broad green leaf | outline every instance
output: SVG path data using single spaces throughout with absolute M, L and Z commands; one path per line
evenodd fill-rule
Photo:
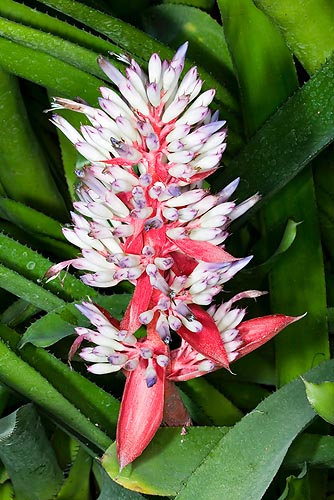
M 4 384 L 40 406 L 52 416 L 59 424 L 64 426 L 77 436 L 83 444 L 92 448 L 103 450 L 110 445 L 111 439 L 89 420 L 72 404 L 59 392 L 53 386 L 50 382 L 31 366 L 13 352 L 4 341 L 0 341 L 0 381 Z M 0 325 L 0 333 L 2 338 L 6 337 L 6 343 L 13 337 L 12 333 L 7 327 Z
M 47 347 L 68 336 L 74 334 L 74 327 L 78 325 L 82 316 L 74 304 L 67 304 L 55 309 L 36 321 L 30 325 L 24 334 L 18 347 L 22 347 L 26 344 L 29 343 L 39 347 Z
M 118 19 L 94 9 L 74 0 L 39 0 L 40 2 L 53 8 L 68 16 L 72 17 L 107 37 L 129 53 L 143 61 L 148 61 L 152 53 L 158 52 L 162 58 L 171 59 L 173 55 L 173 51 L 146 34 L 130 25 Z M 224 108 L 226 116 L 230 111 L 227 110 L 238 111 L 238 105 L 235 100 L 218 81 L 202 68 L 198 68 L 202 78 L 205 82 L 205 88 L 213 88 L 217 89 L 216 98 Z M 188 63 L 185 68 L 190 68 Z
M 313 408 L 323 419 L 332 424 L 334 424 L 334 383 L 326 381 L 320 384 L 316 384 L 303 380 L 305 385 L 307 398 L 308 398 L 309 402 Z
M 332 55 L 334 48 L 334 3 L 330 0 L 295 0 L 291 2 L 290 0 L 254 0 L 254 3 L 270 17 L 280 30 L 285 38 L 287 43 L 293 52 L 308 72 L 312 73 L 318 69 Z
M 221 14 L 226 39 L 234 66 L 239 85 L 246 132 L 248 136 L 252 136 L 259 127 L 293 92 L 297 87 L 297 79 L 292 57 L 282 37 L 278 31 L 266 16 L 254 6 L 252 0 L 218 0 L 218 4 Z
M 1 129 L 0 142 L 0 160 L 2 166 L 0 172 L 0 182 L 7 196 L 43 211 L 65 219 L 67 213 L 64 202 L 50 173 L 46 158 L 43 154 L 27 115 L 16 78 L 0 69 L 0 125 Z M 0 55 L 0 63 L 2 66 L 2 54 Z
M 171 496 L 176 495 L 182 485 L 197 467 L 201 464 L 212 448 L 227 432 L 229 428 L 213 427 L 188 427 L 185 434 L 181 432 L 181 428 L 163 428 L 159 429 L 154 439 L 139 458 L 120 472 L 116 454 L 116 446 L 112 445 L 106 452 L 102 458 L 102 465 L 110 476 L 118 483 L 130 489 L 144 493 Z
M 47 347 L 55 343 L 65 337 L 76 334 L 74 330 L 75 326 L 90 326 L 89 322 L 79 311 L 74 304 L 67 304 L 50 312 L 30 325 L 24 334 L 20 343 L 21 348 L 27 343 L 31 343 L 36 346 L 43 347 Z M 123 294 L 119 295 L 115 294 L 114 295 L 97 298 L 96 303 L 106 308 L 111 315 L 119 319 L 125 311 L 130 298 L 130 294 Z
M 33 368 L 38 372 L 60 393 L 94 423 L 96 427 L 105 430 L 109 436 L 114 437 L 120 404 L 118 400 L 77 372 L 43 349 L 30 345 L 25 345 L 22 349 L 18 349 L 18 344 L 20 340 L 20 336 L 8 328 L 4 327 L 0 328 L 2 339 L 8 343 L 9 347 Z
M 259 500 L 265 492 L 281 464 L 288 449 L 294 439 L 314 418 L 316 414 L 310 406 L 306 398 L 302 381 L 297 379 L 282 388 L 262 402 L 239 422 L 224 436 L 192 475 L 187 483 L 176 498 L 180 500 L 191 500 L 200 496 L 214 500 L 225 500 L 236 499 Z M 334 360 L 323 363 L 305 374 L 306 378 L 315 382 L 326 380 L 334 381 Z
M 319 72 L 290 98 L 258 131 L 236 158 L 229 162 L 224 178 L 224 184 L 240 175 L 241 179 L 237 194 L 240 200 L 259 191 L 262 196 L 262 202 L 272 195 L 284 186 L 334 139 L 334 115 L 332 111 L 332 104 L 334 97 L 334 60 L 329 60 Z M 249 211 L 242 219 L 244 220 L 251 215 Z M 256 206 L 257 210 L 261 206 L 261 201 Z M 276 138 L 279 130 L 279 140 Z
M 92 465 L 92 459 L 83 448 L 80 448 L 66 480 L 61 489 L 55 498 L 57 500 L 91 500 L 90 489 L 90 473 Z
M 184 383 L 181 387 L 183 392 L 185 392 L 204 412 L 209 418 L 214 425 L 225 426 L 231 426 L 242 418 L 243 414 L 236 406 L 219 391 L 206 380 L 202 377 L 196 379 L 190 380 Z
M 144 24 L 146 31 L 154 37 L 171 46 L 176 49 L 187 39 L 189 43 L 188 56 L 214 75 L 220 81 L 222 85 L 227 86 L 232 93 L 236 92 L 237 86 L 232 63 L 225 39 L 224 31 L 221 25 L 206 13 L 194 7 L 183 5 L 158 5 L 144 12 Z M 166 31 L 166 26 L 170 27 Z
M 0 456 L 9 474 L 15 490 L 15 497 L 21 500 L 48 500 L 56 494 L 60 487 L 63 480 L 63 474 L 57 463 L 54 452 L 48 440 L 39 416 L 32 405 L 29 404 L 22 407 L 10 414 L 0 420 Z
M 304 433 L 299 436 L 296 439 L 292 444 L 283 462 L 283 466 L 289 468 L 301 468 L 306 463 L 311 466 L 325 468 L 334 468 L 334 436 L 326 436 Z
M 278 500 L 312 500 L 310 495 L 310 491 L 308 479 L 306 466 L 304 465 L 303 469 L 298 476 L 290 475 L 286 480 L 286 486 L 284 491 Z
M 294 243 L 290 248 L 273 267 L 269 275 L 270 289 L 270 299 L 273 311 L 291 315 L 300 315 L 307 312 L 307 316 L 293 325 L 275 339 L 278 384 L 282 385 L 329 357 L 329 348 L 326 317 L 326 289 L 322 253 L 311 169 L 306 168 L 289 184 L 277 195 L 273 198 L 265 209 L 264 214 L 268 235 L 274 240 L 275 233 L 284 223 L 287 216 L 291 216 L 296 220 L 304 221 L 299 227 L 298 235 Z
M 134 492 L 121 486 L 111 479 L 105 471 L 98 462 L 93 462 L 93 472 L 99 487 L 100 493 L 97 500 L 110 500 L 114 498 L 118 500 L 144 500 L 144 497 L 140 493 Z

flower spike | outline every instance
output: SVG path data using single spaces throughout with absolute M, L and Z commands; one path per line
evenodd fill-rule
M 126 379 L 117 428 L 116 445 L 119 464 L 121 470 L 138 457 L 150 442 L 162 422 L 168 425 L 190 425 L 191 421 L 173 383 L 198 377 L 219 368 L 229 369 L 230 363 L 257 348 L 298 318 L 276 315 L 244 321 L 246 310 L 232 305 L 240 299 L 258 297 L 263 293 L 253 290 L 239 293 L 226 302 L 217 306 L 212 303 L 228 281 L 250 261 L 251 257 L 240 258 L 229 254 L 224 247 L 230 224 L 259 200 L 257 193 L 239 204 L 230 200 L 240 182 L 238 177 L 218 193 L 212 194 L 203 187 L 203 180 L 218 169 L 226 147 L 227 128 L 216 112 L 212 113 L 209 107 L 215 95 L 214 88 L 202 92 L 202 81 L 195 66 L 182 77 L 188 43 L 184 43 L 170 61 L 162 61 L 156 52 L 149 60 L 147 73 L 128 55 L 116 57 L 127 65 L 124 73 L 100 55 L 98 64 L 114 85 L 114 89 L 102 86 L 97 108 L 79 99 L 73 100 L 58 97 L 54 99 L 51 122 L 63 132 L 87 161 L 86 165 L 76 172 L 79 181 L 72 219 L 72 227 L 63 228 L 64 237 L 80 250 L 78 257 L 55 265 L 45 275 L 50 281 L 70 266 L 81 271 L 81 280 L 89 286 L 109 289 L 126 280 L 135 288 L 122 320 L 118 321 L 96 303 L 84 301 L 76 307 L 91 323 L 91 327 L 79 327 L 75 329 L 77 336 L 68 355 L 70 359 L 77 353 L 86 362 L 91 373 L 106 374 L 121 371 Z M 63 108 L 85 115 L 90 123 L 77 130 L 59 114 Z M 178 337 L 179 347 L 170 349 L 170 342 Z M 141 327 L 141 335 L 135 334 Z

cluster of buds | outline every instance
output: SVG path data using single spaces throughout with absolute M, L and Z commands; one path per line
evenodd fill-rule
M 235 301 L 262 295 L 253 290 L 243 292 L 217 307 L 213 302 L 214 297 L 222 291 L 224 284 L 248 263 L 251 257 L 235 258 L 223 248 L 229 224 L 257 202 L 258 194 L 238 205 L 230 199 L 238 185 L 238 178 L 215 195 L 203 187 L 202 181 L 218 168 L 226 145 L 226 123 L 208 109 L 215 93 L 213 89 L 201 93 L 202 83 L 195 67 L 190 69 L 181 80 L 187 45 L 183 44 L 170 62 L 162 61 L 156 53 L 150 57 L 147 75 L 135 60 L 121 56 L 126 65 L 126 77 L 106 59 L 99 57 L 99 65 L 120 92 L 102 86 L 98 109 L 80 101 L 55 98 L 54 108 L 71 110 L 85 114 L 91 125 L 82 125 L 79 132 L 60 115 L 54 114 L 51 121 L 61 130 L 88 161 L 87 166 L 77 172 L 80 181 L 72 215 L 73 228 L 63 228 L 64 236 L 81 250 L 81 256 L 52 267 L 47 274 L 51 280 L 70 265 L 83 272 L 81 279 L 92 287 L 110 288 L 125 280 L 135 285 L 134 293 L 121 323 L 111 317 L 109 313 L 90 301 L 77 306 L 95 328 L 76 328 L 77 337 L 71 352 L 78 350 L 83 340 L 90 344 L 78 353 L 89 365 L 87 370 L 98 375 L 122 370 L 126 378 L 116 437 L 120 469 L 139 456 L 151 440 L 162 421 L 175 422 L 173 405 L 166 404 L 174 382 L 195 378 L 222 367 L 229 369 L 229 364 L 267 341 L 296 318 L 276 315 L 244 321 L 245 310 L 234 306 Z M 144 324 L 148 333 L 144 338 L 136 339 L 135 332 Z M 170 342 L 175 335 L 182 337 L 179 348 L 170 349 Z M 190 420 L 184 411 L 185 421 L 176 423 L 185 424 Z

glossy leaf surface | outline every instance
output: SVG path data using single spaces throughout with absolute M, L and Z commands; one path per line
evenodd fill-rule
M 269 16 L 281 31 L 291 49 L 303 65 L 308 72 L 312 73 L 322 65 L 332 55 L 334 48 L 334 6 L 332 2 L 327 0 L 295 0 L 292 2 L 288 0 L 254 0 L 254 3 Z
M 177 497 L 178 500 L 189 500 L 200 494 L 207 498 L 226 500 L 232 498 L 247 498 L 251 500 L 255 500 L 262 497 L 283 460 L 288 449 L 295 437 L 313 420 L 315 413 L 309 406 L 303 390 L 303 384 L 301 380 L 297 379 L 270 396 L 232 428 L 229 432 L 217 445 L 192 476 L 184 488 Z M 307 373 L 307 378 L 314 380 L 329 378 L 334 380 L 333 360 L 325 363 Z M 237 448 L 239 453 L 234 453 Z

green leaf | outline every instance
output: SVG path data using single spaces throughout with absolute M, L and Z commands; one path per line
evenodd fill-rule
M 0 262 L 7 267 L 20 274 L 29 280 L 35 281 L 37 286 L 38 282 L 41 286 L 43 277 L 48 270 L 54 263 L 28 247 L 20 243 L 5 235 L 0 233 Z M 56 279 L 48 283 L 43 283 L 43 289 L 47 289 L 54 294 L 59 296 L 68 301 L 78 300 L 86 296 L 93 298 L 97 295 L 97 292 L 83 283 L 82 281 L 66 272 L 66 278 L 61 281 Z M 59 301 L 58 306 L 62 305 Z
M 99 487 L 100 493 L 97 500 L 110 500 L 114 498 L 118 500 L 144 500 L 144 497 L 138 493 L 134 492 L 119 485 L 114 481 L 108 475 L 98 462 L 94 462 L 93 467 L 93 472 L 96 479 Z
M 19 44 L 1 37 L 0 38 L 0 65 L 9 72 L 43 86 L 57 91 L 61 96 L 71 98 L 80 95 L 81 98 L 94 105 L 99 95 L 98 89 L 103 82 L 99 79 L 59 59 L 48 54 Z
M 306 168 L 272 200 L 265 208 L 264 216 L 269 237 L 275 240 L 275 233 L 285 222 L 287 215 L 304 222 L 299 226 L 298 235 L 294 243 L 290 248 L 273 267 L 269 275 L 270 289 L 270 299 L 273 311 L 291 315 L 300 315 L 307 312 L 307 316 L 293 325 L 275 339 L 278 384 L 282 385 L 329 357 L 329 347 L 326 317 L 326 289 L 324 269 L 312 175 L 310 168 Z
M 18 2 L 11 0 L 2 0 L 0 4 L 0 15 L 13 21 L 24 24 L 33 28 L 52 34 L 98 53 L 106 53 L 115 50 L 117 53 L 117 46 L 93 34 L 74 26 L 55 17 L 39 11 L 35 8 L 31 8 Z
M 98 53 L 92 51 L 76 44 L 44 32 L 0 17 L 0 33 L 3 37 L 25 46 L 50 55 L 99 78 L 105 78 L 104 74 L 97 63 Z
M 250 355 L 237 360 L 233 365 L 233 374 L 229 373 L 228 371 L 222 370 L 219 375 L 224 383 L 228 384 L 231 381 L 235 381 L 235 377 L 234 373 L 238 375 L 238 381 L 253 382 L 257 384 L 271 385 L 275 385 L 276 378 L 275 377 L 275 367 L 270 355 L 268 357 L 266 350 L 269 347 L 263 346 L 263 347 L 255 351 Z
M 57 463 L 54 452 L 48 440 L 40 419 L 32 404 L 28 404 L 20 408 L 14 412 L 0 420 L 0 456 L 9 474 L 15 490 L 15 497 L 19 500 L 49 500 L 59 489 L 63 480 L 63 475 Z
M 229 380 L 228 382 L 222 378 L 219 370 L 208 375 L 206 379 L 234 403 L 239 408 L 243 411 L 250 411 L 271 393 L 269 390 L 258 384 L 247 382 L 243 382 L 239 380 L 239 376 L 235 377 L 238 380 Z
M 320 416 L 329 423 L 334 424 L 334 383 L 326 381 L 320 384 L 315 384 L 303 379 L 305 385 L 307 398 L 308 398 L 309 402 L 313 408 L 318 414 Z
M 320 226 L 321 237 L 325 250 L 332 260 L 334 262 L 334 206 L 333 202 L 334 194 L 334 150 L 331 144 L 323 153 L 318 156 L 313 169 L 316 199 L 318 208 L 318 214 Z
M 49 170 L 46 158 L 42 151 L 29 121 L 16 78 L 0 69 L 0 125 L 1 129 L 0 142 L 0 159 L 2 167 L 0 171 L 0 182 L 7 196 L 50 214 L 66 219 L 67 211 L 63 200 Z M 0 60 L 2 66 L 2 53 Z
M 329 333 L 332 334 L 334 333 L 334 308 L 332 307 L 331 307 L 327 309 L 327 316 L 329 327 Z
M 287 333 L 276 338 L 277 352 L 277 371 L 280 386 L 329 356 L 328 339 L 324 317 L 326 305 L 323 263 L 319 238 L 319 233 L 311 172 L 307 169 L 276 196 L 271 201 L 264 210 L 263 219 L 267 236 L 275 235 L 289 217 L 304 222 L 304 227 L 300 228 L 299 237 L 291 248 L 273 267 L 270 274 L 270 298 L 273 312 L 279 312 L 291 315 L 300 315 L 306 311 L 310 312 L 306 320 L 289 328 Z M 219 0 L 227 39 L 235 66 L 241 91 L 245 96 L 244 112 L 248 130 L 251 134 L 262 124 L 296 87 L 297 82 L 292 60 L 281 36 L 265 15 L 256 8 L 250 0 Z M 278 173 L 266 159 L 264 164 L 269 176 Z M 312 268 L 306 278 L 305 267 L 312 261 Z M 297 137 L 304 132 L 304 123 L 301 128 L 296 128 Z M 250 57 L 255 60 L 252 65 L 246 64 Z M 282 145 L 275 132 L 275 143 Z M 268 82 L 268 75 L 273 76 L 272 82 Z M 299 349 L 301 334 L 304 339 Z M 245 32 L 239 33 L 239 24 Z M 256 170 L 252 167 L 251 172 L 254 177 Z M 312 233 L 312 242 L 308 237 Z M 240 16 L 245 22 L 240 22 Z M 298 358 L 295 354 L 298 348 Z
M 152 53 L 158 52 L 162 58 L 171 59 L 173 55 L 173 51 L 141 31 L 126 23 L 109 15 L 104 14 L 101 12 L 74 0 L 39 0 L 44 4 L 49 6 L 79 21 L 100 33 L 106 36 L 122 48 L 138 58 L 139 62 L 148 61 Z M 217 89 L 216 98 L 221 104 L 225 111 L 225 115 L 229 114 L 229 110 L 238 111 L 238 105 L 234 98 L 229 94 L 223 86 L 206 71 L 202 68 L 198 68 L 202 78 L 205 82 L 205 88 L 213 88 Z M 189 64 L 186 64 L 186 69 L 189 69 Z
M 3 500 L 13 500 L 14 496 L 14 492 L 12 484 L 8 481 L 3 484 L 0 485 L 0 498 Z
M 82 316 L 75 306 L 74 304 L 68 304 L 54 310 L 36 321 L 27 328 L 18 347 L 23 347 L 25 344 L 30 343 L 36 346 L 43 347 L 47 347 L 68 336 L 74 334 L 74 327 L 79 325 L 78 323 Z
M 56 497 L 56 500 L 91 500 L 90 489 L 90 473 L 92 465 L 92 459 L 83 448 L 79 448 L 79 450 L 72 466 L 68 477 Z
M 313 467 L 330 468 L 334 468 L 334 436 L 326 436 L 304 433 L 299 436 L 296 439 L 292 444 L 283 462 L 283 466 L 289 468 L 301 468 L 306 463 Z
M 297 87 L 297 79 L 292 57 L 281 35 L 267 17 L 253 5 L 252 0 L 218 0 L 218 5 L 221 13 L 226 39 L 234 65 L 235 71 L 239 84 L 244 116 L 245 129 L 248 136 L 252 136 L 259 127 L 293 92 Z
M 46 411 L 60 424 L 73 433 L 87 446 L 103 450 L 109 446 L 111 441 L 105 434 L 90 421 L 43 377 L 40 373 L 14 353 L 3 341 L 0 341 L 0 381 L 4 384 L 40 406 Z M 0 324 L 0 333 L 2 338 L 6 337 L 6 343 L 13 337 L 12 332 L 6 327 Z
M 334 7 L 333 2 L 326 0 L 295 0 L 292 2 L 289 0 L 254 0 L 254 3 L 270 17 L 280 30 L 285 38 L 287 43 L 293 52 L 308 72 L 312 73 L 318 69 L 332 55 L 334 48 Z
M 311 500 L 309 485 L 306 466 L 304 465 L 303 469 L 298 476 L 290 475 L 286 480 L 286 486 L 284 491 L 278 500 Z
M 214 5 L 214 0 L 162 0 L 162 3 L 167 4 L 180 4 L 187 5 L 199 8 L 205 10 L 210 10 Z
M 66 241 L 61 231 L 61 227 L 60 223 L 45 214 L 23 204 L 8 198 L 0 197 L 0 216 L 4 219 L 11 222 L 26 232 L 26 239 L 31 245 L 34 244 L 40 248 L 62 257 L 65 258 L 75 257 L 76 251 L 73 246 Z M 8 232 L 5 228 L 4 232 Z
M 1 385 L 0 386 L 0 416 L 2 415 L 5 409 L 8 402 L 9 395 L 9 391 L 8 390 L 5 386 Z
M 26 231 L 34 234 L 38 233 L 53 238 L 62 242 L 66 242 L 61 230 L 61 224 L 54 219 L 34 209 L 15 200 L 12 200 L 8 198 L 0 197 L 0 216 L 5 219 L 15 224 L 19 227 Z
M 236 158 L 229 163 L 224 178 L 224 184 L 240 175 L 241 179 L 238 191 L 238 199 L 243 199 L 259 191 L 263 201 L 279 190 L 294 177 L 326 146 L 334 139 L 334 115 L 332 111 L 332 102 L 334 98 L 334 62 L 330 59 L 316 75 L 299 90 L 263 125 Z M 242 219 L 244 220 L 250 216 L 250 212 Z M 256 206 L 257 210 L 261 206 L 261 201 Z M 279 140 L 276 138 L 279 130 Z
M 244 269 L 234 278 L 233 285 L 235 291 L 241 288 L 260 289 L 263 287 L 263 282 L 266 277 L 275 264 L 290 247 L 294 243 L 297 233 L 297 228 L 301 222 L 296 222 L 292 220 L 288 220 L 285 227 L 282 238 L 275 250 L 271 248 L 272 254 L 267 260 L 255 266 Z M 260 238 L 255 244 L 251 251 L 256 257 L 263 252 L 266 246 L 268 246 L 268 240 L 271 241 L 271 235 L 268 235 L 264 238 Z
M 214 75 L 220 81 L 222 85 L 226 86 L 232 93 L 236 91 L 237 86 L 232 63 L 225 39 L 224 31 L 221 25 L 206 13 L 194 7 L 183 5 L 159 5 L 145 11 L 144 16 L 144 27 L 152 36 L 171 46 L 176 49 L 186 40 L 189 42 L 188 56 Z M 166 26 L 170 27 L 166 31 Z
M 289 447 L 297 435 L 313 420 L 315 413 L 308 403 L 305 395 L 302 381 L 297 379 L 270 396 L 239 422 L 223 437 L 193 474 L 185 486 L 176 498 L 180 500 L 191 500 L 200 496 L 214 500 L 222 500 L 239 499 L 258 500 L 262 497 L 280 466 Z M 334 381 L 334 360 L 323 363 L 309 372 L 305 376 L 316 383 L 328 378 Z
M 64 304 L 63 300 L 57 297 L 50 292 L 26 278 L 0 264 L 0 287 L 19 297 L 41 309 L 48 312 Z
M 36 346 L 43 347 L 47 347 L 68 336 L 75 334 L 74 330 L 75 326 L 90 326 L 90 322 L 81 314 L 74 304 L 67 304 L 56 309 L 39 319 L 30 325 L 24 334 L 20 343 L 21 348 L 27 343 L 31 343 Z M 118 318 L 124 313 L 131 296 L 127 294 L 116 295 L 101 297 L 95 301 L 100 305 L 107 308 L 108 312 L 114 317 Z
M 127 488 L 149 494 L 164 495 L 172 496 L 177 494 L 184 482 L 201 463 L 223 435 L 227 432 L 229 428 L 209 427 L 188 427 L 186 434 L 181 433 L 181 428 L 160 428 L 153 440 L 138 459 L 120 472 L 116 454 L 116 446 L 112 445 L 106 452 L 102 458 L 102 465 L 113 480 Z
M 22 349 L 18 349 L 18 344 L 20 337 L 16 332 L 5 327 L 0 327 L 1 337 L 8 344 L 10 348 L 39 373 L 60 393 L 95 424 L 97 428 L 103 429 L 111 437 L 115 437 L 116 426 L 120 404 L 118 400 L 90 381 L 79 373 L 75 371 L 42 348 L 38 348 L 29 344 L 25 345 Z M 52 400 L 52 392 L 50 396 Z
M 213 424 L 221 426 L 230 426 L 234 424 L 242 418 L 242 412 L 228 399 L 218 390 L 202 377 L 197 379 L 189 380 L 182 385 L 181 388 L 205 413 L 209 418 Z

